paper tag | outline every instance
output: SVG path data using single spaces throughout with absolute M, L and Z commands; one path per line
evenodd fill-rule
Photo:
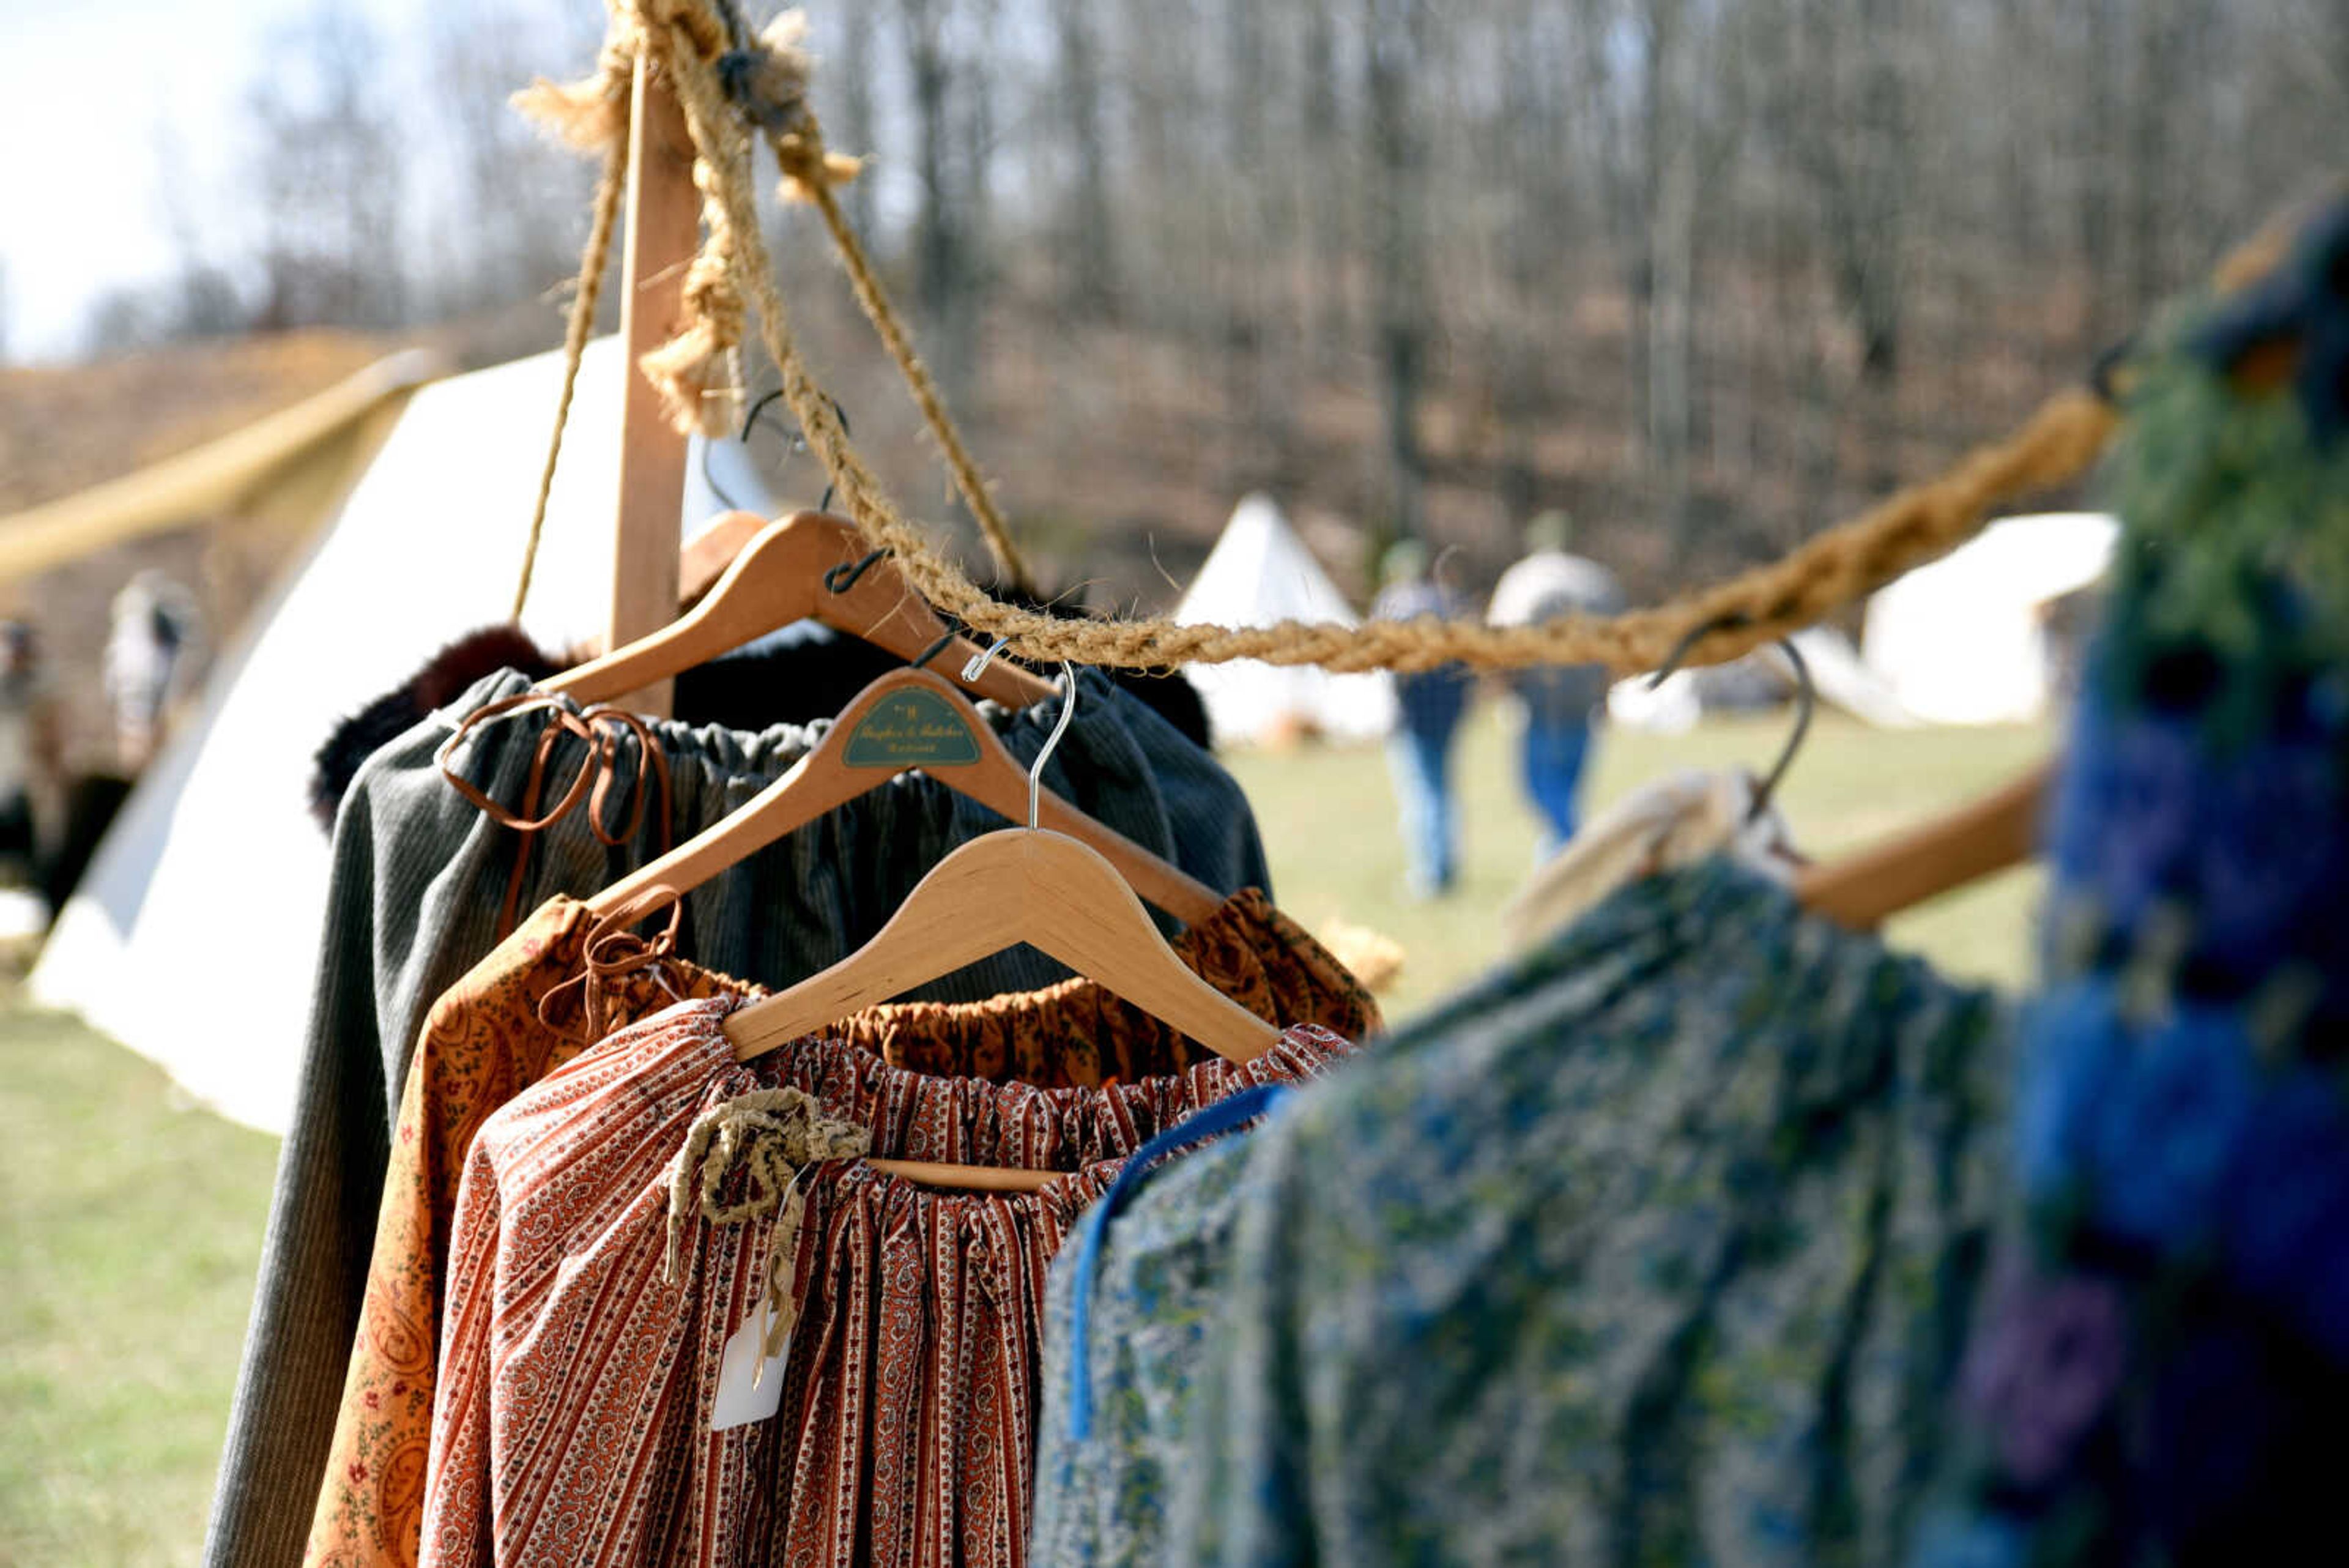
M 728 1340 L 723 1352 L 720 1379 L 712 1407 L 711 1431 L 719 1431 L 771 1417 L 779 1411 L 791 1335 L 787 1334 L 773 1356 L 761 1356 L 761 1324 L 756 1314 Z
M 885 768 L 897 771 L 926 766 L 977 763 L 980 754 L 978 742 L 961 713 L 935 691 L 915 687 L 887 694 L 861 720 L 849 737 L 843 754 L 843 765 L 854 768 Z

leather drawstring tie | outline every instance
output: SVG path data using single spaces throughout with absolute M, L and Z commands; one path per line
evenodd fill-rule
M 435 753 L 435 762 L 445 780 L 484 815 L 523 835 L 501 909 L 497 938 L 502 941 L 519 924 L 519 903 L 533 837 L 586 803 L 591 832 L 607 847 L 619 848 L 632 843 L 644 824 L 651 781 L 657 785 L 659 852 L 666 853 L 673 842 L 673 785 L 666 753 L 645 719 L 621 710 L 600 706 L 581 711 L 554 695 L 530 689 L 486 704 L 463 720 Z M 452 764 L 456 751 L 475 729 L 493 721 L 540 710 L 548 715 L 534 752 L 521 809 L 512 811 L 471 783 Z M 580 739 L 588 751 L 555 805 L 538 816 L 555 749 L 565 735 Z M 616 831 L 606 827 L 612 789 L 620 782 L 619 753 L 622 736 L 633 734 L 638 742 L 627 822 Z
M 868 1129 L 823 1115 L 820 1102 L 802 1088 L 785 1087 L 753 1091 L 725 1101 L 697 1116 L 670 1173 L 664 1278 L 671 1284 L 678 1281 L 684 1232 L 695 1210 L 710 1224 L 736 1224 L 780 1213 L 770 1244 L 767 1279 L 761 1303 L 762 1359 L 774 1358 L 796 1319 L 796 1251 L 805 1203 L 799 1179 L 813 1163 L 863 1156 L 871 1147 Z M 743 1176 L 742 1197 L 729 1204 L 720 1196 L 729 1178 L 739 1170 Z
M 624 980 L 644 971 L 677 1002 L 686 998 L 667 971 L 675 955 L 682 919 L 681 896 L 673 888 L 658 884 L 637 893 L 593 924 L 585 943 L 581 971 L 555 986 L 540 999 L 537 1009 L 541 1023 L 551 1030 L 592 1045 L 612 1032 L 618 1023 L 608 1011 Z M 649 938 L 638 936 L 633 929 L 665 909 L 669 917 L 663 929 Z M 579 1024 L 574 1030 L 563 1022 L 571 1010 L 575 993 Z

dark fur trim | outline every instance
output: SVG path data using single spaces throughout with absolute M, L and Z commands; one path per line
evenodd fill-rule
M 442 648 L 409 681 L 379 697 L 337 724 L 316 754 L 309 786 L 309 805 L 315 819 L 330 834 L 337 808 L 360 766 L 374 751 L 408 730 L 438 708 L 455 700 L 478 680 L 504 667 L 521 670 L 535 681 L 568 667 L 512 625 L 501 625 L 469 634 Z

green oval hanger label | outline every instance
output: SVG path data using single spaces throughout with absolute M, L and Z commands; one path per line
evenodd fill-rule
M 964 714 L 936 692 L 916 686 L 888 694 L 860 720 L 848 739 L 843 764 L 850 767 L 903 769 L 977 763 L 981 755 L 978 742 Z

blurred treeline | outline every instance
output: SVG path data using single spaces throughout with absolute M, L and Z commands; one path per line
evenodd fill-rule
M 1513 523 L 1547 503 L 1601 519 L 1635 578 L 1760 555 L 2011 422 L 2281 204 L 2318 189 L 2349 146 L 2349 4 L 2342 0 L 823 0 L 810 5 L 822 111 L 833 146 L 873 155 L 852 204 L 957 399 L 1015 454 L 1161 443 L 1175 413 L 1200 496 L 1263 484 L 1298 503 L 1500 556 Z M 244 185 L 201 204 L 241 207 L 240 242 L 224 250 L 190 200 L 180 280 L 109 301 L 91 325 L 95 348 L 258 327 L 477 321 L 501 354 L 554 340 L 555 287 L 574 265 L 589 171 L 535 136 L 502 101 L 530 76 L 583 72 L 602 28 L 593 0 L 445 0 L 395 31 L 336 5 L 284 37 L 254 77 Z M 1114 523 L 1186 509 L 1138 495 L 1170 467 L 1131 481 L 1013 474 L 1015 498 Z M 796 299 L 824 322 L 848 311 L 805 215 L 775 211 Z

